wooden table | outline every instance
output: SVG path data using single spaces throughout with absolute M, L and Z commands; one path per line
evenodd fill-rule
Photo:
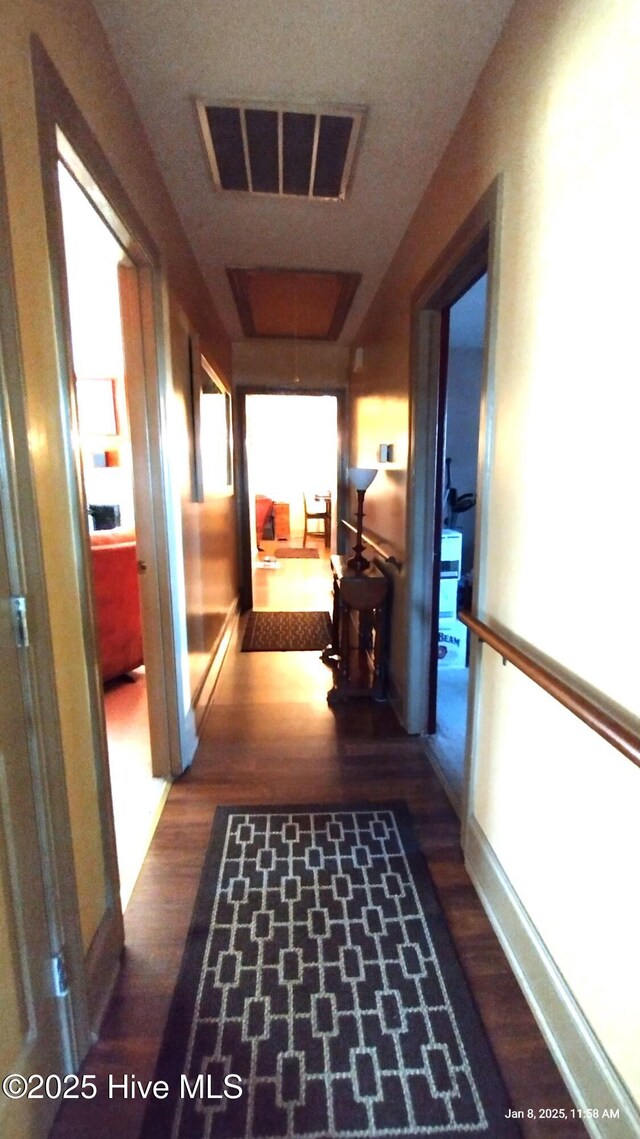
M 384 637 L 388 584 L 386 576 L 374 565 L 362 573 L 357 573 L 347 565 L 347 558 L 333 554 L 331 561 L 333 580 L 333 604 L 332 641 L 323 654 L 324 662 L 334 665 L 334 683 L 327 695 L 328 704 L 333 704 L 354 698 L 367 697 L 377 700 L 385 700 L 384 651 Z

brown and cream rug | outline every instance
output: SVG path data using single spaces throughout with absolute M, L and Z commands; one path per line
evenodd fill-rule
M 521 1135 L 472 997 L 462 974 L 431 879 L 403 804 L 361 806 L 218 807 L 185 952 L 156 1071 L 168 1094 L 149 1103 L 140 1139 L 470 1139 L 513 1139 Z
M 318 559 L 319 555 L 317 549 L 313 547 L 284 547 L 280 548 L 276 546 L 274 550 L 274 555 L 279 559 L 303 558 L 306 559 Z
M 241 647 L 242 652 L 314 651 L 325 649 L 331 638 L 331 620 L 328 612 L 315 611 L 303 612 L 284 612 L 252 611 L 249 615 Z

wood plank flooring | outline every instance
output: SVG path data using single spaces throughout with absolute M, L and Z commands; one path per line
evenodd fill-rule
M 459 825 L 417 739 L 405 736 L 388 707 L 364 703 L 329 708 L 325 702 L 332 675 L 315 653 L 240 653 L 237 634 L 226 657 L 192 768 L 174 784 L 125 917 L 127 945 L 121 972 L 100 1036 L 83 1069 L 97 1078 L 98 1098 L 64 1103 L 50 1139 L 136 1139 L 145 1105 L 139 1097 L 108 1096 L 108 1080 L 130 1073 L 142 1082 L 151 1079 L 188 926 L 214 811 L 218 804 L 349 803 L 403 799 L 409 804 L 463 967 L 469 981 L 515 1109 L 559 1108 L 568 1112 L 566 1120 L 523 1120 L 524 1139 L 585 1139 L 584 1125 L 569 1118 L 573 1105 L 468 878 L 459 844 Z M 309 573 L 316 572 L 318 591 L 308 608 L 320 608 L 328 596 L 328 570 L 325 558 L 319 561 L 282 561 L 280 570 L 261 570 L 259 608 L 280 608 L 285 595 L 290 609 L 305 608 L 296 592 L 296 578 L 305 597 L 309 594 Z

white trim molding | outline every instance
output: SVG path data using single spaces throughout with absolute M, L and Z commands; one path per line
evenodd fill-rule
M 640 1132 L 640 1110 L 598 1040 L 513 888 L 477 820 L 471 817 L 466 831 L 465 854 L 467 869 L 509 962 L 577 1108 L 584 1113 L 583 1122 L 593 1139 L 636 1139 Z M 601 1118 L 605 1108 L 618 1113 L 617 1118 Z M 599 1118 L 587 1117 L 588 1110 L 599 1109 Z

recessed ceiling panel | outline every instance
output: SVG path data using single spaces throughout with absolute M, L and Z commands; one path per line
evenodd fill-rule
M 215 185 L 219 189 L 280 196 L 302 196 L 318 200 L 343 201 L 347 194 L 366 109 L 359 107 L 294 108 L 267 104 L 221 103 L 210 104 L 196 101 L 203 138 Z
M 251 269 L 229 268 L 227 272 L 245 335 L 254 338 L 294 338 L 318 340 L 335 340 L 339 336 L 359 282 L 361 274 L 329 271 L 300 271 L 284 269 Z
M 90 0 L 108 35 L 114 55 L 146 130 L 161 173 L 212 296 L 215 307 L 232 341 L 244 337 L 226 271 L 228 266 L 289 266 L 316 271 L 334 265 L 360 268 L 363 274 L 339 340 L 346 344 L 359 336 L 359 329 L 407 227 L 465 109 L 515 0 L 347 0 L 327 3 L 279 0 L 275 3 L 228 0 Z M 348 145 L 355 155 L 344 204 L 308 194 L 318 114 L 337 117 L 355 107 L 366 108 L 366 126 L 355 149 L 353 130 Z M 265 192 L 250 194 L 239 107 L 277 111 L 283 122 L 282 199 Z M 235 109 L 233 150 L 237 163 L 225 184 L 235 189 L 214 189 L 215 156 L 205 106 Z M 326 175 L 318 170 L 318 191 Z

